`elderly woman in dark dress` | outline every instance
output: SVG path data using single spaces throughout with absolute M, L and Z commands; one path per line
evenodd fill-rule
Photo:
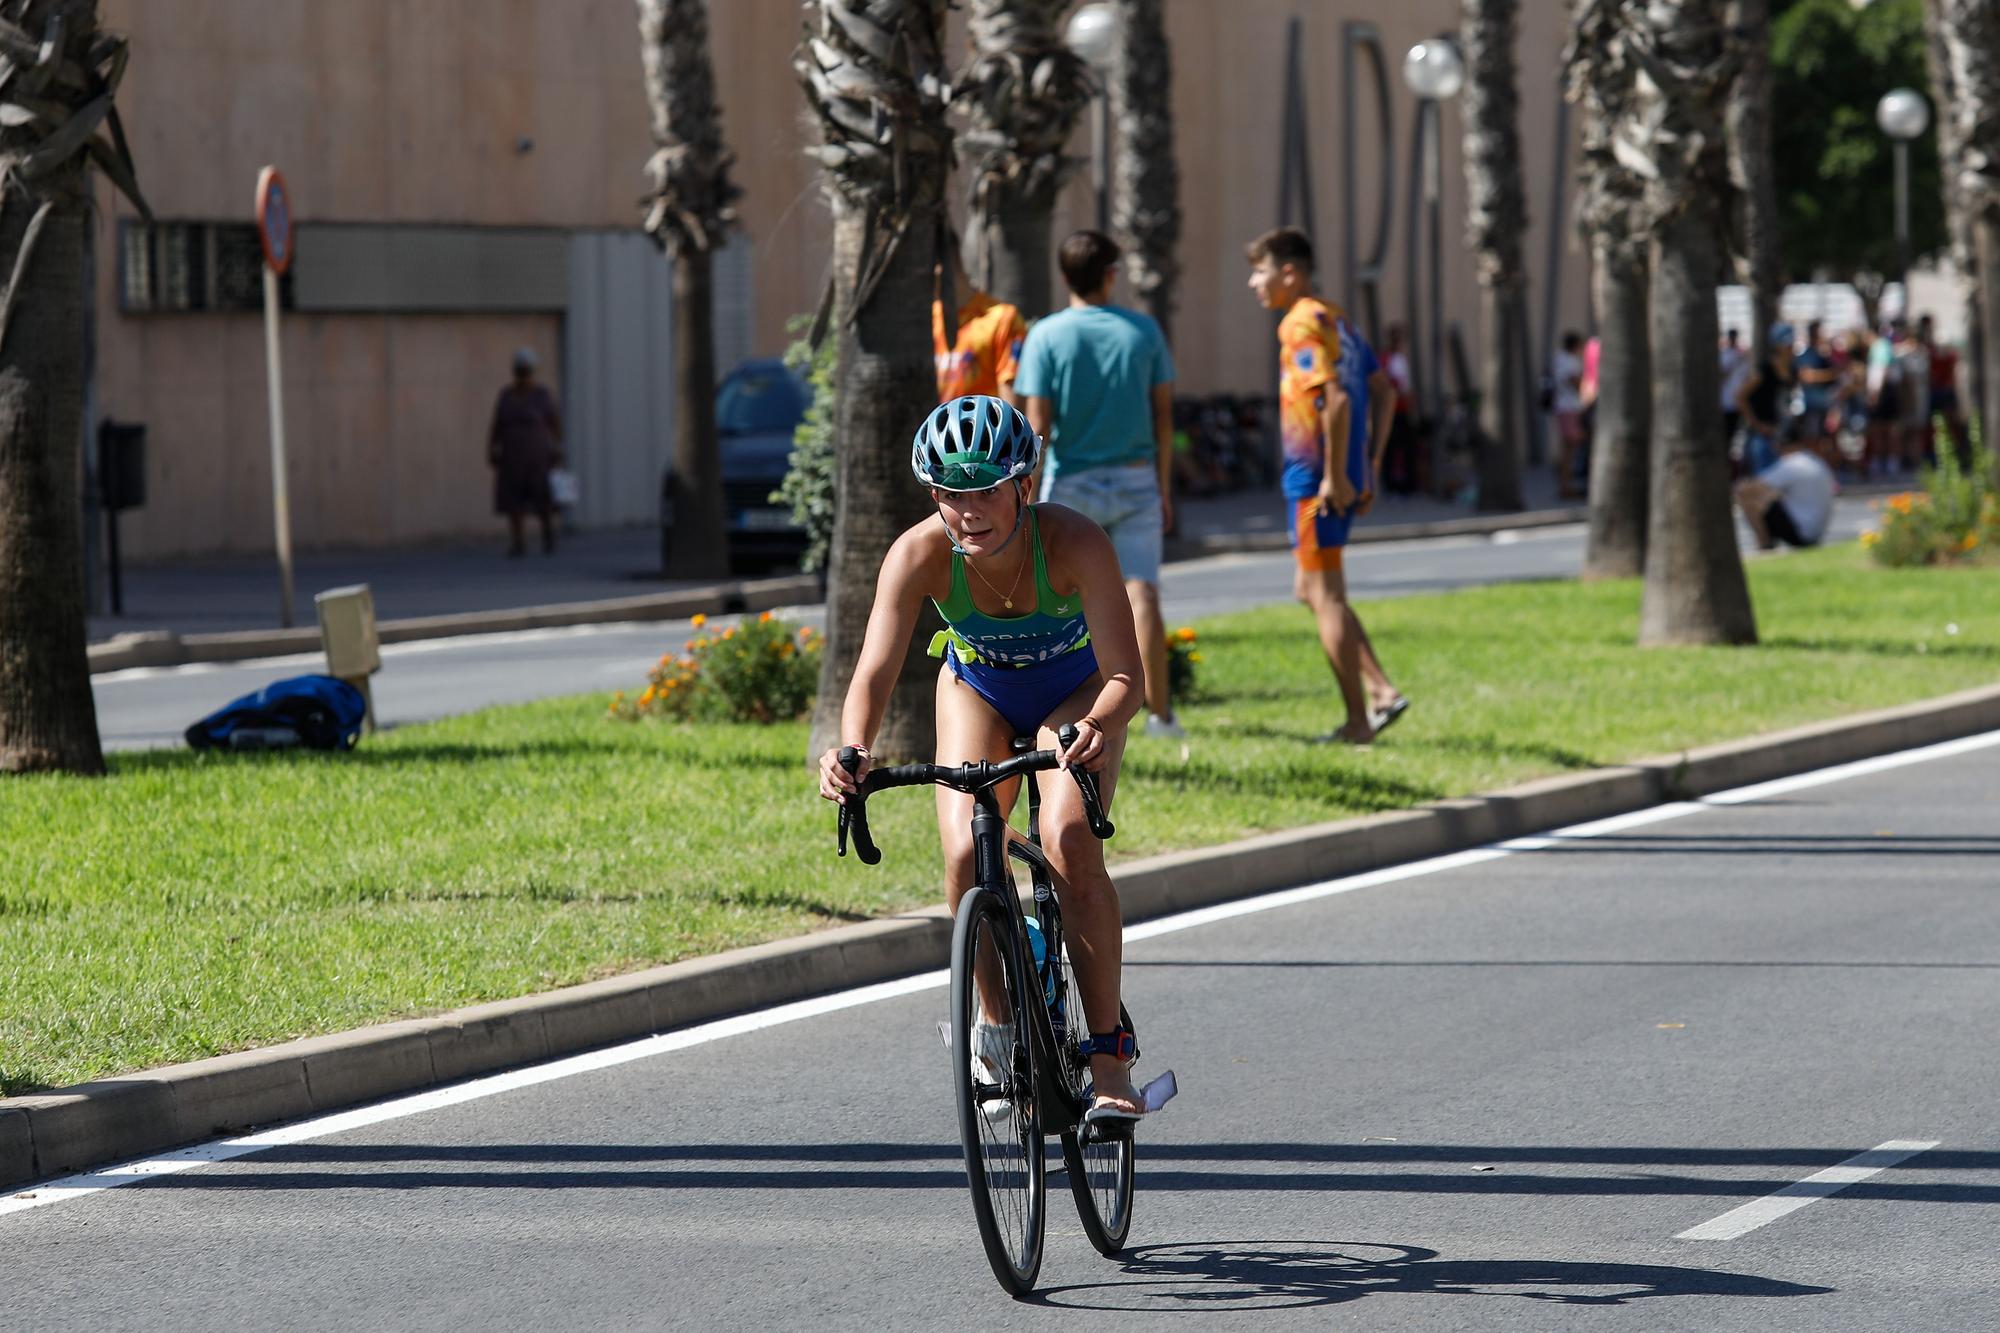
M 550 474 L 563 460 L 561 420 L 551 393 L 533 377 L 538 360 L 531 349 L 521 348 L 513 357 L 513 380 L 498 396 L 489 437 L 489 461 L 495 470 L 495 511 L 507 515 L 511 535 L 510 558 L 523 555 L 525 516 L 532 511 L 539 516 L 544 554 L 553 554 L 555 544 Z

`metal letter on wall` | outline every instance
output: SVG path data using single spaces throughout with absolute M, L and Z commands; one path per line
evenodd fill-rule
M 1394 204 L 1394 143 L 1391 93 L 1385 52 L 1379 31 L 1372 23 L 1349 21 L 1343 27 L 1344 124 L 1343 129 L 1343 228 L 1344 292 L 1357 300 L 1369 339 L 1379 345 L 1381 341 L 1379 290 L 1389 246 Z M 1360 259 L 1357 203 L 1360 192 L 1356 175 L 1358 103 L 1357 52 L 1365 52 L 1375 85 L 1378 116 L 1380 180 L 1375 194 L 1379 202 L 1374 244 L 1366 260 Z
M 1299 213 L 1298 224 L 1317 248 L 1310 150 L 1307 134 L 1307 118 L 1301 68 L 1302 51 L 1301 20 L 1295 16 L 1288 21 L 1285 87 L 1282 108 L 1281 172 L 1277 223 L 1282 226 L 1293 222 L 1294 193 L 1298 195 Z

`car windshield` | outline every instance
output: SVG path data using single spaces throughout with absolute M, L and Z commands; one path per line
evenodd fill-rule
M 732 374 L 719 389 L 717 403 L 717 428 L 722 435 L 739 436 L 792 432 L 803 417 L 809 402 L 804 388 L 782 365 L 739 370 Z

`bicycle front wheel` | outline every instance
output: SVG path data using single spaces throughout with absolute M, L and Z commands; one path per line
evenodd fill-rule
M 951 976 L 952 1063 L 968 1182 L 982 1242 L 995 1277 L 1017 1297 L 1031 1291 L 1042 1259 L 1046 1209 L 1044 1140 L 1037 1095 L 1037 1071 L 1029 1005 L 1041 1003 L 1021 958 L 1017 932 L 1006 914 L 1013 909 L 991 890 L 973 890 L 962 899 L 955 924 Z

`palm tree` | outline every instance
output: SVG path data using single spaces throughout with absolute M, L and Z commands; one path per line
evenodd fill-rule
M 1581 190 L 1577 216 L 1592 256 L 1593 300 L 1601 330 L 1589 493 L 1589 530 L 1582 574 L 1586 579 L 1640 576 L 1644 567 L 1652 393 L 1648 289 L 1648 235 L 1642 211 L 1644 179 L 1619 158 L 1618 134 L 1632 132 L 1637 68 L 1630 51 L 1633 0 L 1577 0 L 1573 37 L 1565 58 L 1569 97 L 1583 106 Z
M 1125 243 L 1125 277 L 1136 299 L 1170 339 L 1179 271 L 1178 248 L 1181 226 L 1171 95 L 1171 60 L 1162 17 L 1162 0 L 1118 0 L 1119 26 L 1108 93 L 1117 142 L 1112 171 L 1112 229 Z
M 98 28 L 96 0 L 29 0 L 7 6 L 0 28 L 0 219 L 0 464 L 0 772 L 59 771 L 92 776 L 104 771 L 87 660 L 79 486 L 84 387 L 86 274 L 90 203 L 89 162 L 94 161 L 149 219 L 113 102 L 127 59 L 126 43 Z
M 1947 53 L 1953 95 L 1950 174 L 1970 236 L 1976 279 L 1981 395 L 1980 411 L 1985 440 L 1991 442 L 2000 428 L 2000 63 L 1994 59 L 2000 48 L 2000 0 L 1942 0 L 1940 34 Z
M 1772 156 L 1772 91 L 1769 0 L 1733 0 L 1730 20 L 1733 48 L 1740 60 L 1726 115 L 1731 182 L 1736 192 L 1736 269 L 1751 298 L 1751 356 L 1754 364 L 1762 364 L 1768 355 L 1768 331 L 1778 314 L 1783 275 L 1775 173 Z
M 712 253 L 725 243 L 739 192 L 728 175 L 733 158 L 724 145 L 709 53 L 707 0 L 637 0 L 639 31 L 655 153 L 646 168 L 654 188 L 645 200 L 645 230 L 672 259 L 675 319 L 674 370 L 673 516 L 665 535 L 664 571 L 672 577 L 713 577 L 728 573 L 725 514 L 714 403 L 716 374 L 713 329 Z
M 1070 0 L 970 0 L 969 28 L 973 46 L 973 59 L 954 86 L 953 100 L 963 102 L 972 125 L 961 141 L 973 158 L 972 215 L 982 284 L 1000 299 L 1037 318 L 1051 309 L 1051 222 L 1058 192 L 1079 163 L 1062 151 L 1093 90 L 1087 66 L 1061 40 L 1059 21 Z
M 1971 288 L 1967 307 L 1968 355 L 1973 404 L 1982 404 L 1984 399 L 1984 369 L 1982 325 L 1972 227 L 1954 165 L 1960 158 L 1960 141 L 1953 109 L 1959 104 L 1952 73 L 1950 47 L 1945 36 L 1945 0 L 1924 0 L 1924 24 L 1927 68 L 1933 105 L 1937 110 L 1936 129 L 1951 258 L 1955 268 L 1969 279 Z
M 1518 510 L 1523 506 L 1519 426 L 1523 361 L 1527 341 L 1526 282 L 1522 253 L 1527 214 L 1519 138 L 1517 74 L 1514 53 L 1518 22 L 1518 0 L 1463 0 L 1462 42 L 1467 69 L 1463 116 L 1468 200 L 1468 239 L 1480 288 L 1479 376 L 1481 388 L 1480 422 L 1479 507 L 1488 510 Z
M 1639 640 L 1642 645 L 1755 642 L 1756 628 L 1737 544 L 1726 453 L 1719 411 L 1718 321 L 1714 296 L 1723 268 L 1729 174 L 1723 129 L 1733 74 L 1724 0 L 1648 0 L 1635 6 L 1631 53 L 1641 64 L 1635 129 L 1627 145 L 1632 163 L 1647 177 L 1643 208 L 1652 235 L 1651 340 L 1654 383 L 1650 505 Z
M 822 315 L 840 326 L 835 513 L 826 605 L 827 639 L 808 754 L 815 755 L 838 741 L 839 716 L 873 601 L 875 578 L 894 539 L 930 510 L 909 471 L 911 433 L 936 400 L 930 321 L 934 266 L 945 254 L 944 192 L 953 152 L 940 47 L 948 0 L 815 0 L 795 66 L 823 139 L 807 152 L 823 165 L 834 218 L 834 277 Z M 937 622 L 929 610 L 915 635 L 874 750 L 881 759 L 932 757 L 935 665 L 924 653 Z

